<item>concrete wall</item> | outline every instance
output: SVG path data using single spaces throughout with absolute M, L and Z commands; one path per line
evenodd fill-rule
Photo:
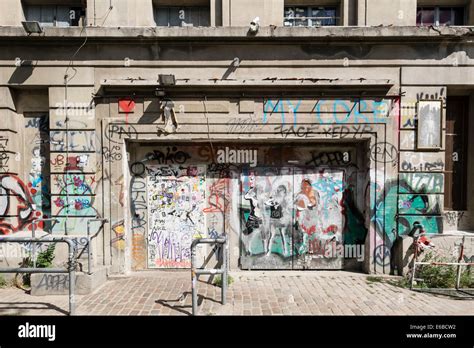
M 9 162 L 2 162 L 0 227 L 4 233 L 29 233 L 33 218 L 46 215 L 62 220 L 51 231 L 58 236 L 64 234 L 66 220 L 69 235 L 85 236 L 88 219 L 97 215 L 110 220 L 95 241 L 95 263 L 109 265 L 116 274 L 146 267 L 147 209 L 146 177 L 133 174 L 132 165 L 143 160 L 143 155 L 153 148 L 162 151 L 168 146 L 191 140 L 201 143 L 234 141 L 283 144 L 291 140 L 300 145 L 318 147 L 321 143 L 335 151 L 348 141 L 356 148 L 364 147 L 365 161 L 358 162 L 355 176 L 357 196 L 354 212 L 346 220 L 355 219 L 353 230 L 361 230 L 360 244 L 366 247 L 365 272 L 389 272 L 389 253 L 396 235 L 406 235 L 415 220 L 423 221 L 430 233 L 443 233 L 443 189 L 444 147 L 436 151 L 420 151 L 415 147 L 416 125 L 416 103 L 421 99 L 441 100 L 445 108 L 450 89 L 454 87 L 470 94 L 474 86 L 472 48 L 462 33 L 455 37 L 455 46 L 446 44 L 453 36 L 439 38 L 418 30 L 410 33 L 420 41 L 399 39 L 405 31 L 392 28 L 357 29 L 363 34 L 372 35 L 371 41 L 355 41 L 350 37 L 355 29 L 339 29 L 338 41 L 327 43 L 328 29 L 318 30 L 324 41 L 315 35 L 300 41 L 289 34 L 302 31 L 281 31 L 278 43 L 267 36 L 249 38 L 229 28 L 213 29 L 214 35 L 197 38 L 184 37 L 136 39 L 137 31 L 122 41 L 95 37 L 96 29 L 91 29 L 88 41 L 70 64 L 72 56 L 83 42 L 82 37 L 67 39 L 45 37 L 42 41 L 32 38 L 0 39 L 0 113 L 6 121 L 0 131 L 0 151 Z M 179 127 L 176 131 L 166 122 L 163 107 L 154 95 L 158 74 L 175 74 L 178 85 L 167 96 L 174 101 Z M 43 210 L 43 182 L 34 172 L 43 165 L 50 174 L 50 211 Z M 425 195 L 436 210 L 410 209 L 411 196 Z M 233 269 L 238 267 L 239 230 L 233 230 L 231 262 Z M 461 229 L 473 229 L 473 205 L 470 198 Z M 33 118 L 49 114 L 49 129 L 45 130 L 42 123 Z M 42 161 L 37 146 L 49 151 L 49 160 Z M 241 58 L 241 65 L 236 69 L 229 66 L 235 56 Z M 15 57 L 21 57 L 25 64 L 19 68 L 14 66 Z M 422 191 L 420 184 L 425 181 L 429 182 L 430 192 Z M 201 33 L 198 29 L 187 29 L 185 33 Z M 130 66 L 124 64 L 124 57 L 131 57 Z M 41 141 L 44 132 L 51 141 Z M 468 177 L 472 177 L 472 165 L 470 161 Z M 64 83 L 65 74 L 68 78 L 67 89 Z

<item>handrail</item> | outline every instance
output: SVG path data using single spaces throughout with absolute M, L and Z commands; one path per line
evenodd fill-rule
M 92 238 L 97 236 L 102 228 L 103 228 L 104 224 L 108 222 L 108 219 L 104 218 L 100 218 L 96 217 L 97 218 L 89 219 L 87 222 L 87 229 L 88 249 L 88 274 L 91 275 L 92 273 L 91 252 L 92 245 L 91 242 Z M 94 221 L 102 221 L 97 233 L 93 236 L 91 238 L 90 231 L 90 223 Z
M 227 236 L 216 238 L 217 239 L 206 238 L 196 239 L 192 241 L 191 248 L 191 270 L 192 292 L 192 315 L 197 315 L 197 293 L 196 288 L 198 277 L 199 275 L 206 274 L 214 275 L 215 274 L 221 274 L 222 279 L 221 294 L 221 301 L 224 306 L 226 302 L 227 284 L 228 273 L 227 260 L 227 253 L 228 249 Z M 196 259 L 196 248 L 199 244 L 219 244 L 223 246 L 223 252 L 221 253 L 222 259 L 222 269 L 195 269 Z
M 74 293 L 75 289 L 75 279 L 76 257 L 76 250 L 73 238 L 67 237 L 53 237 L 46 239 L 23 237 L 8 237 L 0 237 L 0 243 L 23 243 L 27 242 L 34 243 L 57 243 L 62 242 L 68 244 L 68 260 L 67 269 L 59 268 L 30 268 L 26 267 L 14 268 L 0 268 L 0 273 L 69 273 L 69 315 L 75 315 L 75 297 Z

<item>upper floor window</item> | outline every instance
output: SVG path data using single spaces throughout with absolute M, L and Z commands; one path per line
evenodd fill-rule
M 334 6 L 317 7 L 297 6 L 285 6 L 284 13 L 284 26 L 303 26 L 307 27 L 316 26 L 334 26 L 338 25 L 338 8 Z
M 85 19 L 85 9 L 81 7 L 77 7 L 58 5 L 25 5 L 24 8 L 25 16 L 27 21 L 37 21 L 43 26 L 56 26 L 60 27 L 79 26 L 83 26 Z
M 210 7 L 167 7 L 161 6 L 159 7 L 155 7 L 154 11 L 155 21 L 157 26 L 173 27 L 174 26 L 210 26 Z
M 463 7 L 417 7 L 417 26 L 427 26 L 431 25 L 438 26 L 457 26 L 465 24 L 465 15 Z

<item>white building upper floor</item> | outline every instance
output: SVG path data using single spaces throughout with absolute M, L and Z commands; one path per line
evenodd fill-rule
M 434 27 L 453 26 L 474 26 L 474 0 L 1 0 L 0 27 L 20 27 L 25 20 L 39 22 L 42 27 L 212 27 L 248 27 L 251 22 L 256 21 L 260 27 L 311 27 L 336 26 L 340 27 L 391 26 L 430 26 Z

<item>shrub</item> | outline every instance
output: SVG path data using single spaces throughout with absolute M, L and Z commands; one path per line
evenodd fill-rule
M 419 280 L 415 286 L 421 288 L 454 288 L 456 285 L 458 266 L 452 265 L 441 265 L 437 266 L 433 265 L 421 265 L 417 267 L 415 278 Z M 472 278 L 470 266 L 462 266 L 460 285 L 461 289 L 467 287 L 471 288 L 474 286 L 474 282 Z M 435 256 L 432 252 L 426 255 L 423 261 L 426 262 L 453 262 L 453 260 L 446 257 Z
M 8 283 L 4 277 L 5 276 L 0 275 L 0 288 L 4 288 L 8 286 Z
M 54 254 L 55 248 L 55 244 L 50 244 L 46 250 L 42 251 L 37 254 L 36 263 L 36 268 L 47 268 L 51 267 L 55 256 Z M 23 285 L 29 287 L 31 286 L 31 274 L 24 273 L 22 277 Z M 31 258 L 27 258 L 24 262 L 25 266 L 33 269 L 34 265 L 33 261 Z
M 213 284 L 219 287 L 222 287 L 222 277 L 221 275 L 217 275 L 214 279 Z M 234 281 L 233 277 L 229 275 L 227 277 L 227 285 L 230 286 Z

